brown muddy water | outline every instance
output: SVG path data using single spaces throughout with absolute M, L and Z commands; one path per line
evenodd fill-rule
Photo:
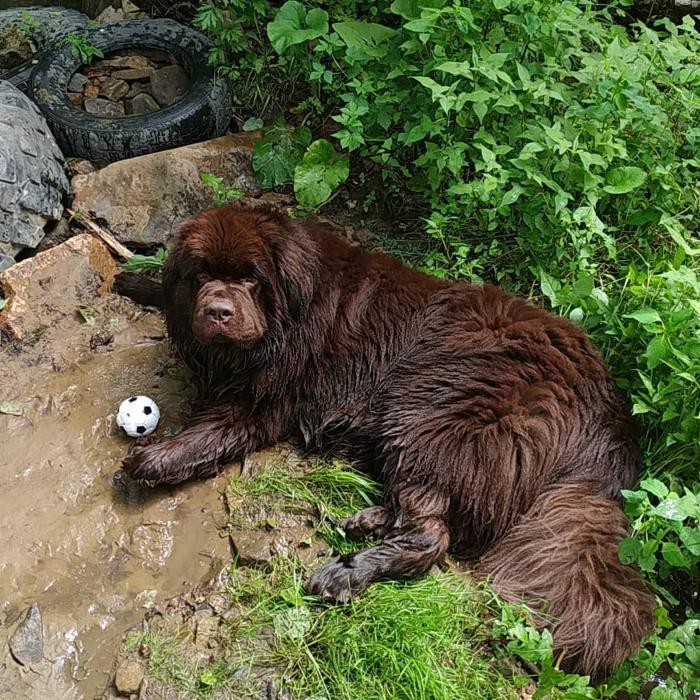
M 221 536 L 223 479 L 144 491 L 114 478 L 131 441 L 116 427 L 115 414 L 120 401 L 134 393 L 148 394 L 159 404 L 162 416 L 158 434 L 173 432 L 181 425 L 191 392 L 185 370 L 170 356 L 160 316 L 137 309 L 122 299 L 109 294 L 93 302 L 96 322 L 88 325 L 78 314 L 60 313 L 57 321 L 35 329 L 29 344 L 0 346 L 0 698 L 40 700 L 79 700 L 114 696 L 108 686 L 115 653 L 126 630 L 158 599 L 175 594 L 214 575 L 230 557 L 228 540 Z M 27 667 L 13 660 L 7 643 L 33 602 L 39 605 L 43 626 L 43 659 Z M 50 305 L 55 297 L 49 293 L 43 303 Z

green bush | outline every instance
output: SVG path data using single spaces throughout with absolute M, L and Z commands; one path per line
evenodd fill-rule
M 671 618 L 660 608 L 657 635 L 636 662 L 645 673 L 655 672 L 665 659 L 678 674 L 665 697 L 688 691 L 697 652 L 688 652 L 682 665 L 670 663 L 680 649 L 697 649 L 698 614 L 677 595 L 698 576 L 698 466 L 700 459 L 700 171 L 700 35 L 690 17 L 677 24 L 665 20 L 652 26 L 625 20 L 623 7 L 562 0 L 486 0 L 478 3 L 438 0 L 287 2 L 276 10 L 260 3 L 211 0 L 222 14 L 235 4 L 256 17 L 242 31 L 253 32 L 263 49 L 244 58 L 262 74 L 306 89 L 297 105 L 287 104 L 291 121 L 304 114 L 305 128 L 335 123 L 337 144 L 382 181 L 383 197 L 410 197 L 425 215 L 421 266 L 432 274 L 471 281 L 490 280 L 527 295 L 584 326 L 605 356 L 638 417 L 645 455 L 641 490 L 625 493 L 634 531 L 621 552 L 623 559 L 639 564 L 671 610 Z M 215 60 L 234 61 L 219 32 Z M 688 508 L 682 520 L 669 516 L 678 501 Z

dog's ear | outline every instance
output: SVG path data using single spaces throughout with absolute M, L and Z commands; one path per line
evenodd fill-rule
M 283 240 L 279 252 L 280 260 L 278 267 L 281 285 L 287 298 L 287 302 L 291 313 L 298 316 L 303 315 L 310 305 L 313 298 L 317 266 L 317 251 L 302 225 L 291 223 L 291 236 Z
M 275 213 L 267 218 L 266 225 L 271 234 L 267 236 L 273 256 L 276 271 L 277 283 L 284 297 L 285 304 L 289 313 L 296 318 L 304 315 L 312 302 L 318 271 L 318 253 L 317 246 L 303 222 L 297 222 Z

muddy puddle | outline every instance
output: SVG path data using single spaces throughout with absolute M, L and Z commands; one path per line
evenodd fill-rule
M 221 536 L 223 478 L 192 484 L 146 491 L 114 478 L 130 442 L 115 424 L 115 412 L 121 400 L 136 392 L 152 396 L 161 407 L 160 435 L 175 431 L 182 424 L 191 390 L 187 375 L 168 349 L 160 316 L 140 310 L 118 297 L 107 295 L 92 302 L 88 323 L 80 314 L 49 310 L 50 322 L 38 325 L 42 333 L 20 347 L 7 342 L 0 346 L 0 648 L 0 697 L 49 700 L 112 697 L 108 684 L 116 650 L 124 634 L 157 599 L 175 594 L 216 574 L 231 556 L 227 538 Z M 38 660 L 21 666 L 12 656 L 9 643 L 30 605 L 37 603 L 42 627 L 28 642 Z M 64 289 L 49 291 L 44 302 L 50 305 Z

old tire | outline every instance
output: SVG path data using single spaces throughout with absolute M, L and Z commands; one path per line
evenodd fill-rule
M 44 226 L 50 221 L 60 219 L 63 211 L 62 201 L 71 189 L 64 171 L 64 162 L 57 145 L 43 117 L 29 98 L 8 82 L 0 81 L 0 270 L 13 262 L 12 255 L 25 247 L 35 247 L 44 237 Z
M 10 24 L 18 24 L 25 27 L 37 49 L 37 53 L 34 60 L 38 60 L 42 52 L 61 41 L 70 33 L 82 33 L 88 25 L 89 19 L 86 15 L 76 10 L 59 7 L 37 7 L 32 6 L 10 9 L 0 10 L 0 32 Z M 31 59 L 2 74 L 0 78 L 11 83 L 27 94 L 29 88 L 29 79 L 35 64 Z
M 85 31 L 85 37 L 106 55 L 117 51 L 131 49 L 156 49 L 174 56 L 190 78 L 189 90 L 178 102 L 150 114 L 112 118 L 99 117 L 88 113 L 70 103 L 66 94 L 67 83 L 82 64 L 67 47 L 56 47 L 44 54 L 32 74 L 31 83 L 32 96 L 41 109 L 62 150 L 66 154 L 106 163 L 187 144 L 223 135 L 226 131 L 231 117 L 231 96 L 228 83 L 217 78 L 213 69 L 206 60 L 212 44 L 200 33 L 170 20 L 132 20 L 118 22 Z

